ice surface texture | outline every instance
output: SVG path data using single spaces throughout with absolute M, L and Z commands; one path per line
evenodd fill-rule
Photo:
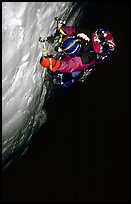
M 73 2 L 3 2 L 2 5 L 2 150 L 3 166 L 8 165 L 11 161 L 25 150 L 34 132 L 39 129 L 42 124 L 46 122 L 47 115 L 44 106 L 45 97 L 48 93 L 49 86 L 43 82 L 47 72 L 40 66 L 39 61 L 42 49 L 42 45 L 38 41 L 40 35 L 46 36 L 52 33 L 54 28 L 54 17 L 57 16 L 67 20 L 69 16 L 70 25 L 75 21 L 80 11 L 80 9 L 70 18 L 71 13 L 74 5 Z
M 62 17 L 67 17 L 72 9 L 72 2 L 3 2 L 2 5 L 2 150 L 3 166 L 12 161 L 22 146 L 26 147 L 31 138 L 31 137 L 35 130 L 39 128 L 46 120 L 47 117 L 44 108 L 44 104 L 45 96 L 47 93 L 47 87 L 44 83 L 44 78 L 46 74 L 45 69 L 42 69 L 39 63 L 41 48 L 38 41 L 40 35 L 46 36 L 51 30 L 54 22 L 53 20 L 55 16 Z

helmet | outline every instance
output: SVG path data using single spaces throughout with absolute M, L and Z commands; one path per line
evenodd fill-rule
M 102 54 L 108 51 L 110 52 L 114 51 L 115 46 L 114 39 L 111 33 L 108 31 L 101 28 L 100 28 L 96 30 L 95 33 L 92 34 L 92 40 L 94 51 L 97 53 Z
M 52 58 L 43 56 L 40 58 L 40 63 L 42 66 L 47 68 L 54 72 L 60 67 L 61 61 L 51 57 Z
M 78 39 L 73 38 L 75 37 L 69 37 L 65 39 L 62 43 L 62 48 L 64 52 L 65 53 L 72 57 L 73 56 L 77 55 L 79 52 L 81 48 L 81 44 L 77 42 L 81 41 Z

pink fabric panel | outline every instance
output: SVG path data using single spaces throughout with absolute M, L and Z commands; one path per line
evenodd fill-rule
M 68 73 L 81 70 L 83 69 L 83 65 L 80 57 L 78 56 L 76 56 L 71 58 L 67 57 L 63 59 L 62 58 L 62 63 L 59 69 L 57 70 L 60 72 L 67 72 Z
M 91 62 L 88 64 L 82 64 L 81 58 L 78 56 L 77 56 L 70 58 L 71 57 L 67 57 L 63 59 L 62 59 L 61 63 L 62 61 L 62 63 L 60 67 L 57 71 L 62 72 L 70 73 L 72 72 L 79 71 L 85 69 L 89 69 L 92 64 L 95 64 L 95 59 Z
M 67 26 L 63 26 L 62 28 L 67 34 L 68 35 L 73 35 L 74 34 L 76 29 L 74 28 L 76 27 Z

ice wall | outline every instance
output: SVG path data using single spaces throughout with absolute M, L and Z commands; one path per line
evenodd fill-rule
M 39 63 L 42 48 L 38 41 L 40 35 L 45 36 L 52 32 L 54 25 L 54 17 L 57 16 L 66 19 L 70 17 L 74 4 L 71 2 L 3 2 L 2 5 L 2 149 L 3 167 L 10 163 L 16 157 L 20 156 L 25 150 L 32 136 L 36 130 L 38 130 L 41 125 L 46 122 L 47 115 L 44 109 L 44 105 L 45 97 L 48 93 L 48 85 L 43 82 L 46 75 L 46 70 L 41 67 Z M 71 21 L 72 24 L 81 10 L 77 10 Z
M 39 64 L 40 51 L 40 46 L 38 42 L 39 35 L 47 35 L 53 24 L 53 20 L 55 16 L 60 16 L 66 17 L 71 10 L 72 2 L 3 2 L 2 5 L 2 146 L 2 156 L 4 164 L 11 161 L 24 145 L 23 151 L 35 130 L 39 128 L 46 120 L 46 113 L 43 108 L 45 97 L 47 93 L 47 86 L 43 83 L 46 72 L 41 68 Z

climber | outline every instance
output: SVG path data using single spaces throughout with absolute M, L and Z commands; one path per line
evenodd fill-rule
M 55 34 L 52 36 L 46 38 L 52 43 L 56 40 L 55 39 L 59 42 L 58 43 L 55 48 L 55 51 L 66 54 L 62 56 L 64 56 L 68 55 L 71 57 L 77 55 L 81 56 L 88 52 L 88 56 L 84 62 L 85 63 L 89 62 L 89 58 L 91 62 L 94 57 L 99 60 L 98 61 L 99 63 L 104 61 L 105 59 L 109 58 L 110 54 L 114 51 L 115 45 L 113 37 L 110 32 L 104 29 L 97 29 L 94 34 L 93 32 L 89 37 L 88 35 L 80 32 L 78 27 L 74 27 L 65 25 L 66 21 L 61 19 L 57 17 L 55 17 L 55 21 L 57 21 L 57 25 Z
M 61 23 L 58 27 L 55 35 L 46 38 L 52 43 L 57 39 L 58 39 L 58 43 L 55 48 L 55 51 L 61 53 L 62 58 L 56 59 L 52 57 L 54 56 L 47 56 L 43 55 L 40 60 L 40 64 L 44 67 L 48 68 L 49 69 L 54 73 L 58 74 L 59 73 L 68 73 L 67 77 L 64 78 L 70 78 L 70 81 L 73 82 L 75 78 L 78 78 L 83 76 L 91 72 L 96 64 L 102 62 L 104 62 L 111 54 L 114 51 L 115 45 L 113 37 L 109 32 L 103 29 L 97 29 L 95 33 L 94 33 L 89 36 L 83 33 L 78 33 L 77 35 L 76 29 L 75 27 L 67 26 L 61 21 Z
M 42 55 L 40 59 L 40 63 L 44 68 L 48 68 L 50 70 L 55 74 L 61 73 L 65 73 L 62 79 L 62 82 L 66 83 L 67 80 L 67 85 L 69 81 L 69 84 L 74 82 L 74 79 L 78 79 L 78 78 L 83 76 L 84 72 L 84 71 L 88 70 L 89 72 L 95 65 L 96 61 L 94 58 L 91 62 L 83 64 L 82 58 L 84 61 L 85 57 L 86 56 L 79 57 L 81 56 L 75 56 L 71 57 L 67 56 L 66 57 L 61 59 L 57 59 L 50 55 Z
M 78 39 L 76 40 L 74 36 L 72 37 L 68 37 L 71 35 L 75 32 L 75 28 L 68 26 L 64 26 L 64 33 L 66 30 L 66 33 L 64 37 L 65 41 L 63 43 L 63 37 L 61 42 L 59 42 L 58 50 L 56 51 L 61 52 L 60 47 L 59 47 L 62 42 L 63 47 L 64 46 L 70 43 L 71 44 L 73 45 L 71 49 L 73 50 L 73 55 L 69 56 L 71 55 L 64 54 L 64 58 L 63 56 L 62 59 L 55 59 L 55 58 L 43 55 L 40 60 L 40 64 L 44 67 L 51 69 L 52 72 L 57 72 L 53 74 L 61 73 L 65 73 L 62 79 L 62 82 L 68 80 L 71 82 L 74 82 L 74 79 L 77 79 L 83 76 L 85 70 L 86 70 L 94 66 L 95 66 L 95 64 L 94 53 L 91 54 L 87 52 L 83 53 L 80 57 L 80 52 L 78 57 L 76 54 L 80 51 L 80 49 L 82 50 L 81 46 L 82 42 L 84 45 L 85 41 L 85 40 Z M 88 40 L 90 39 L 86 36 L 84 36 L 86 40 L 90 41 Z M 48 40 L 51 40 L 51 38 L 49 39 L 48 37 Z
M 110 32 L 104 29 L 100 28 L 98 29 L 93 33 L 89 36 L 83 33 L 79 33 L 75 32 L 75 28 L 68 26 L 63 26 L 62 28 L 65 32 L 66 30 L 66 35 L 63 35 L 63 37 L 58 47 L 57 45 L 55 50 L 59 52 L 63 52 L 65 55 L 64 57 L 68 55 L 68 56 L 72 57 L 75 56 L 79 56 L 81 57 L 84 64 L 87 63 L 91 62 L 94 58 L 96 59 L 98 63 L 103 62 L 108 58 L 109 58 L 112 52 L 114 51 L 115 47 L 114 39 Z
M 46 38 L 53 41 L 51 42 L 54 42 L 55 38 L 59 39 L 58 43 L 55 48 L 55 51 L 59 52 L 63 58 L 72 58 L 77 56 L 81 57 L 76 59 L 78 60 L 79 59 L 82 64 L 86 67 L 86 63 L 87 64 L 93 63 L 94 65 L 98 63 L 105 62 L 107 58 L 108 59 L 115 48 L 115 45 L 113 37 L 109 31 L 102 29 L 98 29 L 93 33 L 89 36 L 83 33 L 79 33 L 77 28 L 69 26 L 66 26 L 61 19 L 59 19 L 57 28 L 56 33 L 54 36 Z M 71 69 L 70 70 L 69 72 L 76 71 Z M 66 63 L 67 62 L 71 61 L 68 59 L 68 60 L 66 59 Z

